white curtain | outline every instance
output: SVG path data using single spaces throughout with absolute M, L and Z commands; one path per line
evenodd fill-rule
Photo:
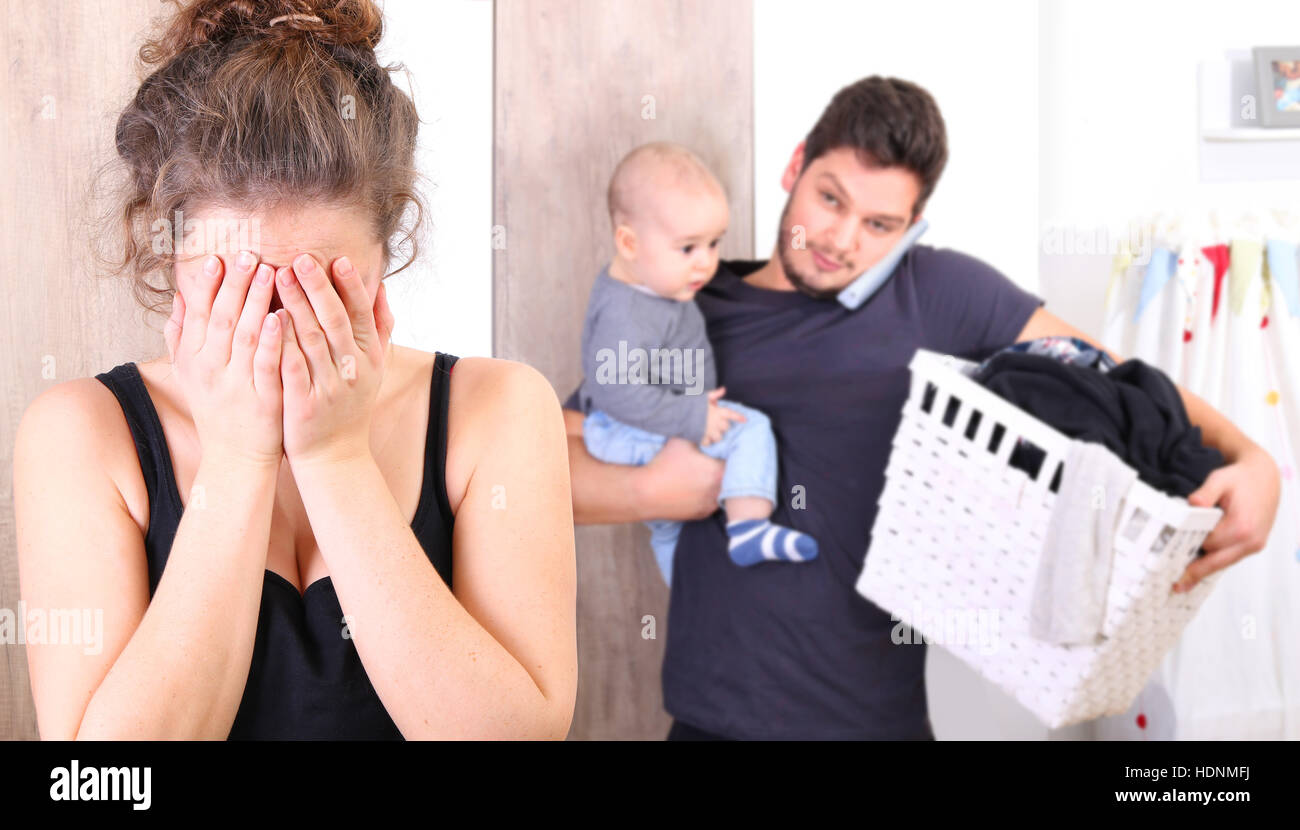
M 1178 383 L 1206 400 L 1273 456 L 1282 472 L 1281 502 L 1267 547 L 1225 570 L 1207 600 L 1128 713 L 1094 721 L 1095 737 L 1106 739 L 1292 739 L 1300 737 L 1300 311 L 1297 252 L 1300 241 L 1300 213 L 1262 210 L 1229 216 L 1213 211 L 1200 215 L 1162 214 L 1142 220 L 1115 258 L 1106 299 L 1105 345 L 1125 357 L 1137 357 L 1164 370 Z

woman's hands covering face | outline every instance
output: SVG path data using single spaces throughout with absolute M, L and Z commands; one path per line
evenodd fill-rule
M 283 453 L 292 464 L 344 460 L 368 455 L 371 416 L 386 364 L 393 319 L 381 281 L 372 304 L 362 277 L 345 256 L 333 261 L 329 273 L 308 253 L 298 256 L 291 267 L 273 268 L 242 252 L 228 270 L 217 256 L 208 257 L 216 272 L 203 271 L 186 287 L 186 296 L 177 290 L 165 332 L 169 353 L 190 407 L 204 452 L 278 465 Z M 283 308 L 268 314 L 273 290 L 278 292 Z
M 345 256 L 334 260 L 328 273 L 310 254 L 300 254 L 289 267 L 280 268 L 275 276 L 283 309 L 277 312 L 285 324 L 281 365 L 284 414 L 284 452 L 294 466 L 322 461 L 332 463 L 369 456 L 371 417 L 385 369 L 394 319 L 381 281 L 372 304 L 361 274 Z
M 273 290 L 273 269 L 245 252 L 234 258 L 228 273 L 224 262 L 215 255 L 207 257 L 188 290 L 188 299 L 177 290 L 164 334 L 173 368 L 190 409 L 204 457 L 278 466 L 282 455 L 282 390 L 281 386 L 282 322 L 268 312 Z

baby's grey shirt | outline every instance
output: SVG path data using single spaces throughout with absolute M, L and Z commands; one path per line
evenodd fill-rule
M 592 286 L 582 332 L 581 349 L 584 378 L 578 391 L 580 408 L 585 414 L 597 409 L 622 422 L 667 437 L 678 436 L 697 444 L 704 439 L 709 391 L 717 386 L 716 370 L 703 316 L 693 300 L 684 302 L 646 292 L 611 277 L 605 266 Z M 644 382 L 640 382 L 634 362 L 638 349 L 644 356 Z M 659 369 L 657 381 L 651 374 L 651 368 Z

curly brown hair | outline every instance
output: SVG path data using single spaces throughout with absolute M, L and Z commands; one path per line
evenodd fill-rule
M 164 313 L 176 288 L 172 269 L 180 252 L 169 244 L 159 245 L 159 228 L 203 207 L 225 207 L 249 212 L 270 211 L 295 199 L 362 208 L 372 217 L 374 237 L 382 243 L 385 270 L 393 257 L 392 236 L 409 225 L 397 248 L 409 246 L 410 256 L 394 274 L 408 267 L 418 254 L 418 231 L 425 217 L 414 159 L 419 120 L 413 101 L 390 77 L 401 65 L 380 65 L 374 52 L 382 33 L 382 11 L 369 0 L 169 0 L 177 6 L 138 51 L 146 76 L 118 119 L 115 134 L 116 153 L 126 168 L 112 211 L 121 238 L 115 240 L 108 270 L 130 278 L 135 299 L 147 309 Z M 160 274 L 165 284 L 159 288 L 150 280 Z M 404 223 L 408 210 L 414 210 L 414 221 Z

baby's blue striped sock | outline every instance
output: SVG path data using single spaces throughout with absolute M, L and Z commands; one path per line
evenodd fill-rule
M 748 566 L 767 561 L 803 562 L 815 559 L 818 554 L 818 545 L 812 537 L 791 528 L 772 523 L 769 519 L 749 519 L 728 522 L 726 527 L 729 538 L 729 555 L 737 565 Z

